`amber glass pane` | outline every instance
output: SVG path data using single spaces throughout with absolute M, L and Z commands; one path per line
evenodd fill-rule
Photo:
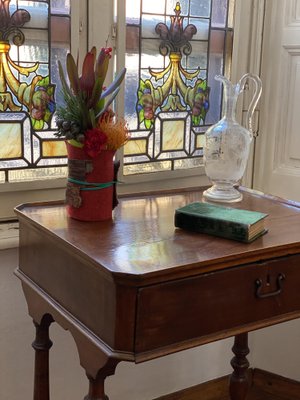
M 22 156 L 22 142 L 21 123 L 0 123 L 0 159 L 9 159 L 18 158 Z
M 165 121 L 163 122 L 162 143 L 162 151 L 178 150 L 182 150 L 183 148 L 184 142 L 185 126 L 184 121 L 178 121 L 174 120 L 176 121 Z
M 147 151 L 147 141 L 144 139 L 139 139 L 137 140 L 132 140 L 127 143 L 124 147 L 124 154 L 127 155 L 132 155 L 145 154 Z
M 203 148 L 205 139 L 205 136 L 203 135 L 197 135 L 196 146 L 198 148 Z
M 42 153 L 43 157 L 63 157 L 67 155 L 66 146 L 64 142 L 65 141 L 56 141 L 58 142 L 50 141 L 44 141 L 42 144 Z

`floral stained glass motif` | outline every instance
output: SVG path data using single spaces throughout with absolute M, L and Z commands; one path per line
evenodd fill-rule
M 70 0 L 43 0 L 39 1 L 9 0 L 0 0 L 0 143 L 6 143 L 1 147 L 0 156 L 0 171 L 4 172 L 6 182 L 10 182 L 11 170 L 15 170 L 14 181 L 35 179 L 35 175 L 40 177 L 44 171 L 36 172 L 40 167 L 59 166 L 66 164 L 65 153 L 62 149 L 62 143 L 54 135 L 55 130 L 53 118 L 59 98 L 60 87 L 56 84 L 58 80 L 57 59 L 65 57 L 70 45 Z M 55 176 L 60 176 L 59 168 L 55 168 Z M 62 176 L 65 172 L 61 169 Z
M 126 41 L 126 60 L 127 74 L 125 84 L 125 115 L 131 130 L 131 139 L 124 148 L 124 175 L 198 167 L 202 162 L 204 133 L 208 127 L 219 120 L 221 111 L 221 86 L 214 82 L 214 75 L 230 72 L 231 48 L 233 28 L 228 19 L 232 19 L 234 0 L 154 0 L 150 2 L 143 0 L 126 0 L 126 9 L 127 34 Z M 140 147 L 137 143 L 144 143 Z

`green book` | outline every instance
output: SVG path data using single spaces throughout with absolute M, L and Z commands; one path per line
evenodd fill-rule
M 264 226 L 264 219 L 268 214 L 259 212 L 233 208 L 206 203 L 196 202 L 180 208 L 175 211 L 175 227 L 202 233 L 204 233 L 244 242 L 248 243 L 253 241 L 258 237 L 267 232 Z

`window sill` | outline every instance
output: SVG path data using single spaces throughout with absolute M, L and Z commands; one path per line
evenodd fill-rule
M 23 191 L 39 190 L 50 189 L 56 189 L 64 188 L 66 185 L 66 178 L 61 178 L 57 179 L 40 180 L 32 181 L 28 181 L 18 182 L 6 183 L 0 184 L 0 193 L 10 192 Z

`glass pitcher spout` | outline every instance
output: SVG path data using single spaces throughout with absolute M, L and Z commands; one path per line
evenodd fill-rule
M 235 120 L 236 106 L 237 101 L 239 93 L 241 92 L 239 84 L 234 85 L 229 79 L 222 75 L 216 75 L 215 80 L 222 82 L 223 86 L 224 94 L 224 117 L 226 118 Z
M 248 73 L 243 76 L 237 84 L 233 84 L 230 80 L 220 74 L 214 78 L 222 83 L 224 88 L 223 105 L 223 117 L 219 122 L 208 129 L 205 134 L 204 155 L 204 163 L 206 174 L 214 185 L 203 193 L 205 198 L 214 201 L 233 202 L 242 200 L 242 194 L 235 188 L 239 183 L 242 178 L 245 171 L 250 149 L 250 145 L 254 135 L 252 121 L 252 117 L 262 91 L 262 84 L 260 78 L 253 74 Z M 236 108 L 238 97 L 244 90 L 249 79 L 255 83 L 255 92 L 248 109 L 246 120 L 245 128 L 236 121 Z

